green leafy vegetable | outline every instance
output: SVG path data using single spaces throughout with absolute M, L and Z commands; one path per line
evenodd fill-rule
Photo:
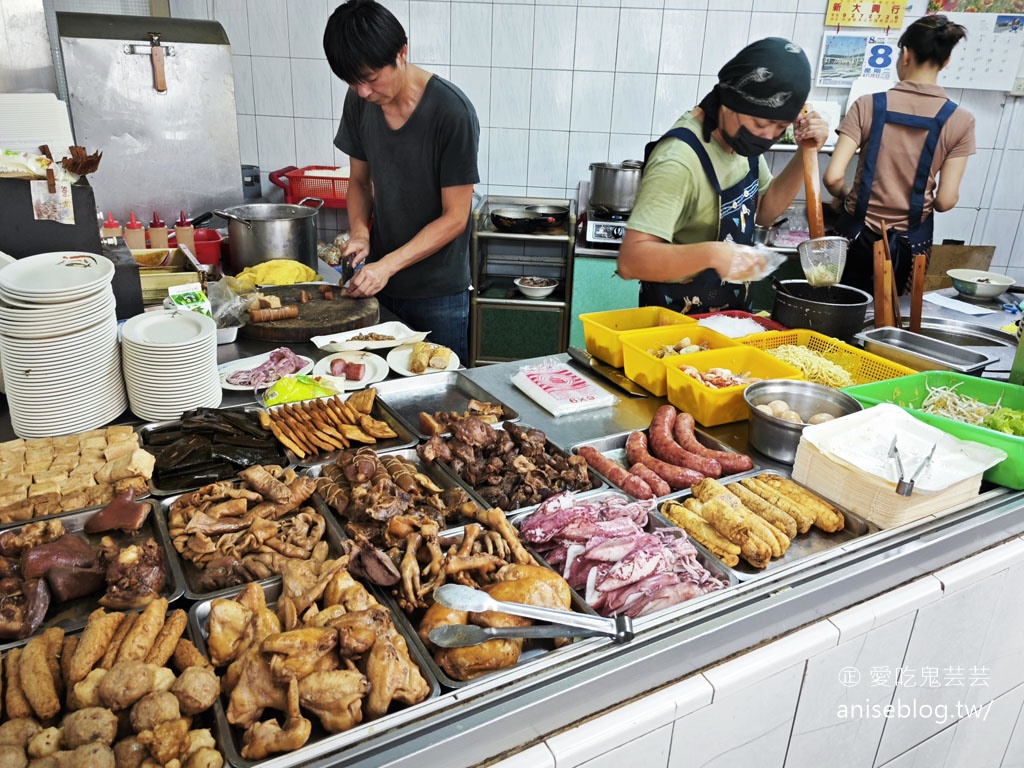
M 982 422 L 982 426 L 1008 434 L 1018 436 L 1024 436 L 1024 411 L 1004 407 L 1000 407 L 997 411 L 987 416 Z

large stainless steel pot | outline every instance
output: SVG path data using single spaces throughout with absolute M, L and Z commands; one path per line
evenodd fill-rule
M 317 240 L 316 215 L 323 202 L 320 198 L 303 198 L 299 204 L 253 204 L 237 206 L 213 212 L 228 221 L 229 249 L 225 272 L 234 275 L 246 268 L 274 259 L 289 259 L 298 261 L 315 270 L 317 266 L 316 244 Z
M 610 213 L 626 214 L 632 211 L 638 192 L 644 163 L 636 160 L 627 160 L 620 163 L 591 163 L 589 167 L 591 172 L 589 199 L 589 207 L 593 209 L 604 210 Z
M 848 341 L 863 327 L 867 308 L 872 303 L 872 296 L 857 288 L 840 284 L 828 287 L 810 286 L 806 280 L 784 280 L 780 282 L 783 290 L 776 290 L 771 315 L 772 319 L 790 328 L 804 328 Z

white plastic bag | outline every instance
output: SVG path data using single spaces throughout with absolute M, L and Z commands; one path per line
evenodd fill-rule
M 522 367 L 511 379 L 512 383 L 532 399 L 556 417 L 614 405 L 618 402 L 618 398 L 603 388 L 578 373 L 566 363 L 553 358 L 549 358 L 537 364 Z

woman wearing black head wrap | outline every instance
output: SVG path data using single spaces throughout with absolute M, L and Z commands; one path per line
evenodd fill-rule
M 953 48 L 966 34 L 966 29 L 941 14 L 922 17 L 907 27 L 899 41 L 900 52 L 896 67 L 900 82 L 888 91 L 859 97 L 850 107 L 838 129 L 839 137 L 823 181 L 834 197 L 834 205 L 840 209 L 839 233 L 852 239 L 842 282 L 871 292 L 873 288 L 873 244 L 880 239 L 882 221 L 886 224 L 899 292 L 908 293 L 914 257 L 919 254 L 930 255 L 935 211 L 946 211 L 957 205 L 959 186 L 970 154 L 975 154 L 974 117 L 950 99 L 936 81 L 941 70 L 948 65 Z M 852 189 L 846 182 L 846 171 L 859 147 L 860 153 Z
M 780 38 L 767 38 L 748 45 L 720 69 L 718 83 L 694 110 L 682 116 L 662 139 L 649 145 L 642 182 L 618 257 L 618 271 L 623 278 L 641 280 L 640 304 L 665 306 L 686 313 L 750 308 L 748 285 L 743 279 L 763 271 L 763 259 L 752 246 L 755 223 L 770 226 L 789 205 L 801 188 L 803 177 L 801 158 L 795 157 L 775 179 L 761 157 L 793 122 L 797 140 L 813 140 L 820 149 L 827 137 L 827 123 L 815 113 L 799 117 L 811 85 L 810 63 L 798 45 Z

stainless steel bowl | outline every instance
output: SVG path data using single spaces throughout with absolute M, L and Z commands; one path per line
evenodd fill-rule
M 766 405 L 779 400 L 784 401 L 804 419 L 810 419 L 814 414 L 825 413 L 837 418 L 861 410 L 861 404 L 852 397 L 838 390 L 811 382 L 775 379 L 752 383 L 744 391 L 744 397 L 750 409 L 748 438 L 750 443 L 756 450 L 777 461 L 789 464 L 794 462 L 801 435 L 806 423 L 798 423 L 771 415 L 757 408 L 758 405 Z

